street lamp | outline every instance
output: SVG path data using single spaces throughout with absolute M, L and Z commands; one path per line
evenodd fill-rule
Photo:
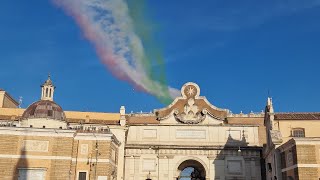
M 148 176 L 147 174 L 147 179 L 145 180 L 152 180 L 150 177 L 150 170 Z

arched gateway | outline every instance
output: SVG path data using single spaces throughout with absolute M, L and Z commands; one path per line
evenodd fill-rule
M 261 180 L 260 171 L 260 152 L 261 148 L 259 140 L 259 127 L 254 125 L 249 125 L 235 124 L 246 120 L 245 116 L 252 119 L 249 120 L 255 122 L 260 119 L 263 123 L 263 116 L 257 115 L 253 113 L 249 115 L 239 114 L 234 115 L 227 109 L 222 109 L 213 105 L 204 97 L 200 95 L 200 89 L 197 84 L 189 82 L 184 85 L 181 89 L 181 96 L 176 98 L 169 106 L 161 109 L 157 109 L 152 113 L 129 114 L 127 117 L 128 129 L 125 136 L 124 163 L 124 180 L 140 180 L 144 179 L 159 180 L 202 180 L 225 179 L 248 179 Z
M 179 165 L 178 169 L 179 175 L 177 179 L 180 180 L 205 180 L 206 178 L 206 172 L 204 166 L 199 162 L 195 160 L 186 160 Z

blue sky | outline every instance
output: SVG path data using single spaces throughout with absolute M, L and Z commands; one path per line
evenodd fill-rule
M 147 7 L 149 17 L 158 28 L 155 35 L 161 46 L 165 58 L 167 79 L 170 86 L 180 89 L 183 84 L 189 81 L 195 82 L 201 87 L 201 95 L 206 96 L 211 103 L 222 108 L 227 108 L 236 113 L 253 111 L 258 112 L 263 109 L 269 92 L 273 99 L 276 112 L 284 112 L 319 111 L 320 97 L 319 69 L 320 47 L 320 1 L 313 0 L 305 1 L 274 1 L 262 2 L 245 0 L 241 1 L 202 1 L 198 3 L 190 0 L 182 1 L 162 0 L 160 1 L 148 1 Z M 51 1 L 41 0 L 20 1 L 16 0 L 3 0 L 0 10 L 0 87 L 6 90 L 15 98 L 23 95 L 23 108 L 40 98 L 40 86 L 46 79 L 49 71 L 56 86 L 55 99 L 65 110 L 117 112 L 121 105 L 126 105 L 127 112 L 148 111 L 158 108 L 165 107 L 155 97 L 135 90 L 128 83 L 118 80 L 101 64 L 94 48 L 84 37 L 76 23 L 60 9 L 52 5 Z

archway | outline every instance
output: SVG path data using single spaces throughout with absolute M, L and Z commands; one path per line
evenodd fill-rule
M 177 179 L 178 180 L 205 180 L 206 178 L 206 171 L 203 165 L 199 162 L 195 160 L 185 160 L 178 166 L 179 176 Z

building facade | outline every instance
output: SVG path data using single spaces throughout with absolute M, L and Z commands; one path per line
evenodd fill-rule
M 275 113 L 273 108 L 272 99 L 269 98 L 266 108 L 265 122 L 267 141 L 264 151 L 264 158 L 266 162 L 266 175 L 267 179 L 299 180 L 320 179 L 320 174 L 319 152 L 320 150 L 319 145 L 320 130 L 319 132 L 320 122 L 320 113 L 316 112 Z
M 47 179 L 108 180 L 143 180 L 147 179 L 158 180 L 226 180 L 237 179 L 241 180 L 284 179 L 319 179 L 319 136 L 317 129 L 320 118 L 320 113 L 275 113 L 273 107 L 271 98 L 269 98 L 264 112 L 244 114 L 233 114 L 230 110 L 219 108 L 211 104 L 204 96 L 200 96 L 200 87 L 194 83 L 186 83 L 181 89 L 181 96 L 176 98 L 169 106 L 146 113 L 126 113 L 123 105 L 118 113 L 83 112 L 77 111 L 64 111 L 53 99 L 55 87 L 49 77 L 41 87 L 41 99 L 33 103 L 25 109 L 17 108 L 18 104 L 5 90 L 0 90 L 0 106 L 0 170 L 0 176 L 4 179 Z M 300 122 L 309 122 L 305 124 Z
M 95 179 L 104 180 L 117 178 L 118 151 L 120 143 L 107 126 L 101 126 L 94 128 L 91 126 L 84 126 L 80 123 L 73 125 L 73 119 L 66 119 L 65 113 L 60 106 L 53 101 L 54 87 L 50 78 L 42 85 L 41 100 L 34 102 L 25 110 L 14 108 L 8 108 L 6 103 L 0 111 L 2 120 L 0 124 L 0 179 L 13 180 L 42 180 L 59 179 L 63 180 L 70 179 Z M 7 101 L 10 106 L 17 103 Z

